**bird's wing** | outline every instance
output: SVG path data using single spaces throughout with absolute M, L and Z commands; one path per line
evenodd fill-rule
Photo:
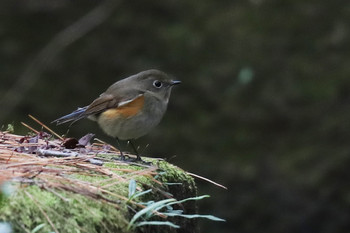
M 117 114 L 120 114 L 120 111 L 125 111 L 126 114 L 130 113 L 136 113 L 136 107 L 143 107 L 143 97 L 143 92 L 139 90 L 132 90 L 132 91 L 124 89 L 120 89 L 120 91 L 116 93 L 116 92 L 112 90 L 108 90 L 102 94 L 89 105 L 82 108 L 79 108 L 75 111 L 71 113 L 53 121 L 53 123 L 57 123 L 57 125 L 62 124 L 68 122 L 72 122 L 72 124 L 77 121 L 84 118 L 97 114 L 102 113 L 109 109 L 113 109 L 118 110 Z
M 122 98 L 119 98 L 113 95 L 109 94 L 103 94 L 98 98 L 93 101 L 87 108 L 84 114 L 86 116 L 97 114 L 98 114 L 105 111 L 109 109 L 116 108 L 125 107 L 129 105 L 134 101 L 138 99 L 139 99 L 139 97 L 143 96 L 143 93 L 135 96 L 131 96 Z

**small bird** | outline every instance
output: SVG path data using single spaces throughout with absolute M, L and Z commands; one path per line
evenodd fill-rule
M 52 122 L 58 125 L 69 122 L 73 123 L 81 119 L 86 118 L 96 121 L 105 133 L 110 136 L 116 138 L 119 149 L 121 153 L 121 159 L 126 160 L 121 149 L 119 140 L 129 140 L 137 156 L 136 160 L 141 162 L 141 158 L 131 140 L 136 139 L 146 134 L 156 126 L 161 120 L 166 111 L 171 91 L 173 86 L 182 82 L 174 80 L 164 72 L 155 69 L 151 69 L 139 73 L 118 81 L 113 84 L 103 93 L 89 105 L 78 109 L 69 114 L 57 119 Z

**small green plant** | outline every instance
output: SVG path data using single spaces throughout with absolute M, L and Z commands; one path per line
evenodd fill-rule
M 7 127 L 6 131 L 10 132 L 11 133 L 15 132 L 14 131 L 14 124 L 8 124 Z
M 175 228 L 179 228 L 179 226 L 169 221 L 151 221 L 150 219 L 155 216 L 156 213 L 165 216 L 172 217 L 195 218 L 205 218 L 214 221 L 224 221 L 226 220 L 211 215 L 207 215 L 193 214 L 194 215 L 183 214 L 183 210 L 175 210 L 172 206 L 179 204 L 189 201 L 195 201 L 210 197 L 209 195 L 204 195 L 196 197 L 192 197 L 181 200 L 177 200 L 173 198 L 166 199 L 162 200 L 156 202 L 152 201 L 145 203 L 146 207 L 135 214 L 130 221 L 128 225 L 128 229 L 133 229 L 137 227 L 148 225 L 155 225 L 159 226 L 163 225 L 169 226 Z M 129 183 L 129 200 L 130 200 L 150 192 L 152 190 L 148 190 L 141 192 L 136 192 L 137 185 L 135 180 L 131 180 Z
M 135 199 L 140 196 L 144 195 L 152 191 L 151 189 L 146 190 L 141 192 L 136 192 L 137 184 L 136 186 L 136 181 L 133 179 L 132 178 L 129 182 L 129 186 L 128 199 L 129 197 L 128 201 L 134 200 Z
M 0 127 L 1 129 L 1 131 L 5 131 L 11 133 L 15 132 L 14 131 L 14 124 L 13 123 L 11 124 L 7 124 L 7 126 L 3 125 Z

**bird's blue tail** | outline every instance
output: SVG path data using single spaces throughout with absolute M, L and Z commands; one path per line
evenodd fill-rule
M 72 122 L 72 124 L 77 121 L 88 116 L 84 115 L 87 108 L 88 107 L 82 107 L 84 108 L 79 108 L 73 112 L 64 116 L 53 121 L 52 122 L 52 123 L 56 123 L 58 125 L 63 124 L 68 122 Z

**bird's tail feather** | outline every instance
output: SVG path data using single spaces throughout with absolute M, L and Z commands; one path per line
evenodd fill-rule
M 87 117 L 87 114 L 86 116 L 85 112 L 87 108 L 88 107 L 82 107 L 84 108 L 79 108 L 71 113 L 61 117 L 53 121 L 52 122 L 52 123 L 56 123 L 58 125 L 63 124 L 69 122 L 73 122 L 70 124 L 72 124 L 81 119 Z

